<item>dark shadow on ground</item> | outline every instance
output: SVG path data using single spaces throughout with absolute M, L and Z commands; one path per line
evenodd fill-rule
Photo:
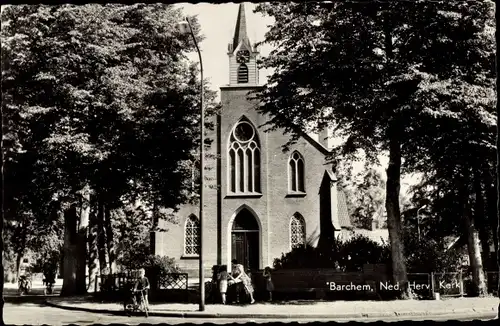
M 4 295 L 9 296 L 17 296 L 18 294 L 18 290 L 15 288 L 4 288 Z M 44 295 L 44 289 L 42 288 L 34 288 L 33 290 L 32 288 L 28 294 L 29 295 Z M 60 290 L 60 287 L 54 289 L 54 294 L 59 294 L 61 289 Z
M 33 304 L 37 304 L 42 306 L 46 302 L 47 298 L 51 298 L 50 296 L 36 295 L 26 295 L 24 296 L 4 296 L 5 303 L 7 303 L 17 305 L 21 305 L 29 303 Z
M 122 310 L 115 311 L 111 311 L 106 309 L 90 308 L 79 307 L 75 307 L 63 305 L 59 304 L 62 302 L 69 302 L 71 301 L 69 300 L 61 300 L 58 302 L 54 302 L 54 300 L 50 300 L 53 302 L 45 302 L 45 306 L 53 307 L 55 308 L 73 311 L 79 311 L 91 313 L 104 315 L 111 316 L 127 316 L 126 312 Z M 85 301 L 80 300 L 80 301 L 85 302 L 90 302 L 88 301 L 89 300 Z M 73 302 L 73 304 L 76 300 L 72 301 L 70 302 Z
M 60 285 L 54 288 L 54 294 L 50 295 L 44 295 L 44 287 L 38 287 L 31 289 L 27 295 L 19 295 L 17 288 L 12 288 L 10 287 L 4 288 L 3 296 L 6 303 L 17 304 L 24 304 L 29 303 L 40 304 L 45 302 L 49 298 L 54 298 L 59 296 L 61 289 Z

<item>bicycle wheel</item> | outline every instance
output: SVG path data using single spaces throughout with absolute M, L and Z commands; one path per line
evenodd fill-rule
M 141 292 L 142 299 L 142 303 L 146 318 L 148 318 L 149 313 L 148 310 L 148 306 L 144 296 L 144 292 Z

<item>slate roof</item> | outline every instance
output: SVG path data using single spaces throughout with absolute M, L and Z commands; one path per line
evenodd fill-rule
M 250 49 L 252 48 L 249 40 L 247 34 L 247 27 L 245 13 L 245 8 L 243 3 L 239 4 L 239 8 L 236 25 L 235 29 L 235 33 L 233 39 L 233 50 L 236 50 L 237 46 L 242 42 L 246 44 Z

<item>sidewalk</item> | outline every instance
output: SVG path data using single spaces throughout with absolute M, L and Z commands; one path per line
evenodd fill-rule
M 423 316 L 465 314 L 473 314 L 496 313 L 499 303 L 498 298 L 489 297 L 487 298 L 461 298 L 430 301 L 407 300 L 403 301 L 346 301 L 324 302 L 304 301 L 280 303 L 256 303 L 252 305 L 241 306 L 235 305 L 220 305 L 206 304 L 204 312 L 198 312 L 198 304 L 150 304 L 150 316 L 157 316 L 187 318 L 340 318 L 376 318 L 400 316 Z M 48 305 L 64 309 L 102 313 L 123 314 L 123 305 L 116 303 L 102 303 L 88 302 L 84 297 L 78 298 L 52 298 L 46 301 Z

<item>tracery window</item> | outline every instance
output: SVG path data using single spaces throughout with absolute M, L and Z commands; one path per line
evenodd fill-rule
M 199 239 L 200 241 L 199 235 L 199 231 L 200 227 L 198 218 L 191 214 L 186 221 L 184 237 L 185 237 L 185 247 L 184 251 L 186 255 L 199 255 Z
M 236 125 L 231 133 L 228 152 L 229 162 L 229 192 L 235 194 L 251 194 L 253 193 L 260 194 L 261 190 L 260 175 L 260 145 L 256 130 L 249 121 L 242 119 Z
M 299 247 L 305 244 L 306 231 L 305 226 L 305 221 L 303 217 L 299 214 L 295 213 L 292 217 L 290 221 L 290 245 L 291 249 L 293 249 L 297 247 Z
M 289 192 L 305 192 L 304 173 L 304 160 L 302 156 L 296 151 L 292 153 L 289 162 Z

